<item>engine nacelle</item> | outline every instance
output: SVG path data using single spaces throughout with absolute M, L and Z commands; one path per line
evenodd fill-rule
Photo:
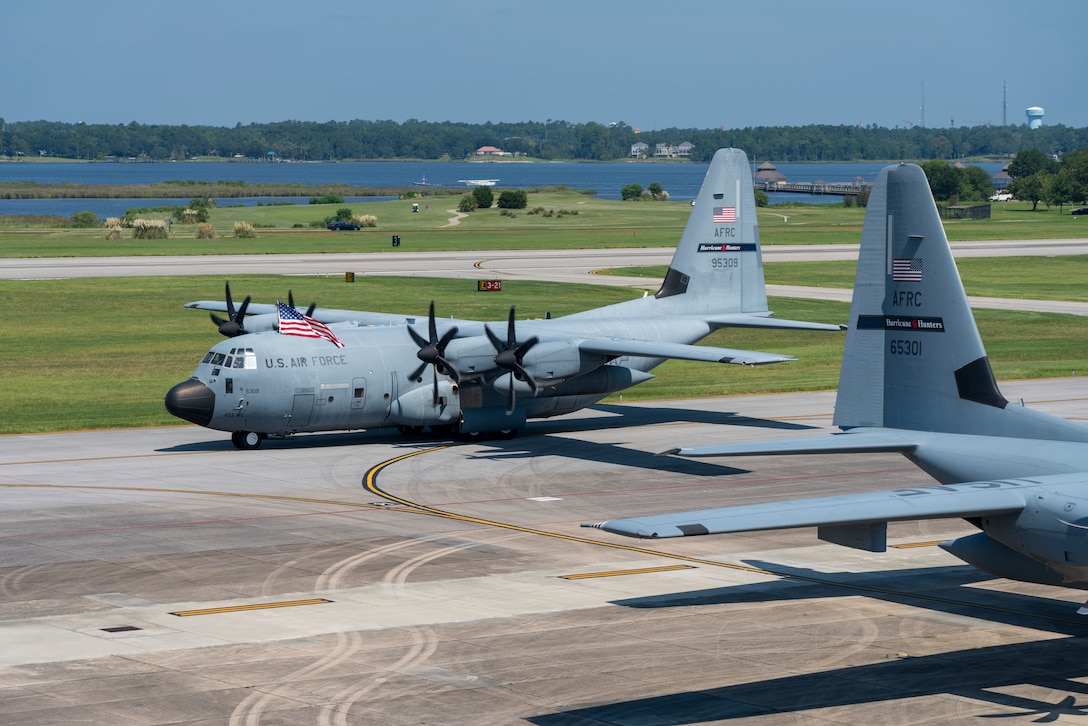
M 982 571 L 995 576 L 1020 581 L 1059 586 L 1081 586 L 1074 583 L 1068 583 L 1063 576 L 1043 563 L 1030 558 L 992 539 L 984 533 L 978 533 L 951 541 L 940 543 L 940 547 L 956 557 Z
M 538 382 L 547 385 L 575 377 L 604 365 L 608 360 L 602 356 L 591 356 L 581 353 L 575 340 L 542 342 L 532 347 L 523 358 L 522 365 Z
M 426 385 L 415 388 L 399 396 L 390 406 L 389 420 L 394 424 L 410 426 L 438 425 L 458 422 L 460 415 L 460 404 L 457 386 L 448 380 L 438 380 L 438 404 L 434 403 L 434 391 L 432 385 Z

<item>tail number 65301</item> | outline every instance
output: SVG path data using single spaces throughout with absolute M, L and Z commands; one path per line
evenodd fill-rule
M 891 339 L 889 342 L 889 352 L 892 355 L 909 356 L 917 356 L 921 355 L 921 341 L 917 340 Z

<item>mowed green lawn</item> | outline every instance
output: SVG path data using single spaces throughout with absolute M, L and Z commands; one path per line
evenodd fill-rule
M 572 191 L 550 191 L 530 194 L 528 210 L 516 210 L 514 217 L 503 216 L 497 208 L 475 211 L 451 226 L 458 197 L 444 197 L 326 205 L 303 204 L 250 207 L 223 207 L 210 211 L 216 240 L 196 240 L 196 226 L 173 224 L 170 240 L 106 240 L 104 229 L 78 229 L 29 223 L 13 217 L 0 220 L 0 257 L 223 254 L 326 253 L 392 251 L 604 248 L 674 246 L 692 210 L 689 202 L 626 202 L 602 199 Z M 866 210 L 832 205 L 793 206 L 758 209 L 761 239 L 764 245 L 858 243 Z M 1071 238 L 1088 236 L 1088 219 L 1056 210 L 1031 212 L 1028 204 L 1006 203 L 993 205 L 990 220 L 945 222 L 950 240 Z M 355 232 L 329 232 L 321 223 L 342 207 L 377 217 L 379 227 Z M 255 239 L 233 238 L 233 225 L 240 220 L 257 226 Z M 144 217 L 168 219 L 168 212 L 149 212 Z M 391 248 L 391 235 L 400 235 L 401 247 Z M 421 212 L 412 213 L 412 203 L 419 203 Z
M 221 339 L 205 312 L 182 309 L 185 301 L 219 298 L 223 280 L 217 277 L 183 277 L 175 278 L 129 278 L 40 281 L 0 281 L 0 302 L 9 313 L 3 319 L 0 365 L 6 374 L 0 393 L 0 434 L 179 424 L 163 409 L 162 398 L 172 385 L 188 377 L 206 350 Z M 300 305 L 316 299 L 321 306 L 409 313 L 425 316 L 428 301 L 434 298 L 439 315 L 503 321 L 511 304 L 516 304 L 519 318 L 559 315 L 637 297 L 642 291 L 595 286 L 507 280 L 502 293 L 477 293 L 473 281 L 412 278 L 358 278 L 354 285 L 334 278 L 287 278 L 276 276 L 237 276 L 230 281 L 237 301 L 247 294 L 264 303 L 286 297 L 290 285 Z M 838 333 L 730 329 L 713 333 L 706 344 L 794 354 L 799 361 L 757 368 L 671 361 L 655 370 L 659 378 L 622 393 L 623 401 L 832 389 L 836 386 L 844 335 Z M 1083 340 L 1088 339 L 1088 319 L 1061 315 L 980 311 L 976 313 L 998 378 L 1055 377 L 1086 369 Z M 780 317 L 828 322 L 846 322 L 849 310 L 846 304 L 810 300 L 774 299 L 770 304 Z

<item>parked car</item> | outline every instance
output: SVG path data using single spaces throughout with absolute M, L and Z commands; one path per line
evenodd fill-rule
M 1084 208 L 1079 208 L 1071 210 L 1070 215 L 1088 215 L 1088 207 L 1082 207 Z
M 327 228 L 332 231 L 347 230 L 356 231 L 360 230 L 360 226 L 354 223 L 345 221 L 333 221 L 328 224 Z
M 1005 190 L 999 190 L 993 195 L 988 199 L 991 201 L 1009 201 L 1013 199 L 1012 193 Z

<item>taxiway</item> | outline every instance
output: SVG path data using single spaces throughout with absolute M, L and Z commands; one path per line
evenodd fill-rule
M 221 724 L 674 724 L 717 723 L 883 724 L 960 723 L 987 716 L 1073 721 L 1088 714 L 1088 621 L 1073 614 L 1083 598 L 1077 591 L 993 580 L 932 545 L 971 528 L 957 519 L 890 526 L 891 552 L 878 556 L 821 543 L 810 529 L 643 543 L 580 528 L 579 523 L 640 514 L 933 483 L 903 458 L 892 455 L 689 460 L 654 455 L 673 445 L 827 433 L 835 394 L 819 393 L 598 406 L 572 416 L 529 424 L 516 440 L 454 445 L 439 439 L 408 441 L 386 432 L 310 435 L 238 452 L 222 434 L 195 427 L 2 437 L 0 449 L 0 723 Z M 1003 383 L 1007 398 L 1068 418 L 1083 417 L 1088 378 Z

